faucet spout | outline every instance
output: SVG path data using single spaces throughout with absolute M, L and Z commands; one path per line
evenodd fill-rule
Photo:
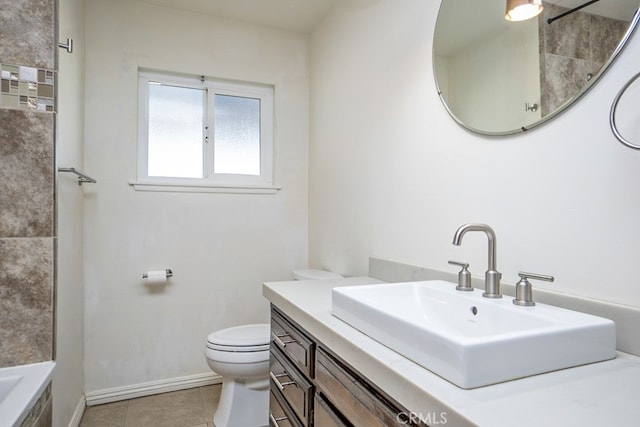
M 486 234 L 488 241 L 488 268 L 485 274 L 485 291 L 482 296 L 489 298 L 501 298 L 500 289 L 500 285 L 501 273 L 497 272 L 496 249 L 496 238 L 494 230 L 489 225 L 483 224 L 464 224 L 457 229 L 454 235 L 453 244 L 457 246 L 461 246 L 463 236 L 470 231 L 480 231 Z

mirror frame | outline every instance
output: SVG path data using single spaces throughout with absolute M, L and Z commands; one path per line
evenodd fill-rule
M 640 2 L 625 34 L 607 61 L 593 77 L 582 87 L 578 93 L 569 99 L 552 112 L 543 117 L 539 120 L 530 124 L 511 130 L 495 132 L 481 130 L 467 125 L 452 112 L 444 97 L 438 81 L 436 70 L 436 60 L 435 55 L 436 51 L 433 45 L 436 39 L 435 35 L 438 25 L 438 20 L 443 3 L 448 0 L 441 0 L 438 15 L 434 29 L 434 34 L 432 46 L 432 69 L 438 96 L 449 115 L 462 127 L 477 134 L 489 136 L 504 136 L 521 134 L 548 122 L 557 117 L 572 106 L 588 92 L 608 69 L 628 43 L 631 36 L 637 27 L 640 20 Z

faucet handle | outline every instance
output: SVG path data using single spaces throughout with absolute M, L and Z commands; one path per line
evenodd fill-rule
M 533 273 L 519 272 L 520 279 L 516 285 L 516 298 L 514 298 L 513 303 L 517 305 L 524 306 L 534 306 L 535 304 L 532 297 L 532 285 L 527 279 L 532 279 L 545 281 L 552 282 L 555 280 L 553 276 L 544 275 Z
M 447 262 L 452 265 L 456 265 L 462 267 L 462 270 L 458 274 L 458 284 L 456 287 L 457 290 L 462 291 L 472 291 L 475 289 L 471 285 L 471 274 L 468 270 L 469 265 L 470 264 L 451 260 Z

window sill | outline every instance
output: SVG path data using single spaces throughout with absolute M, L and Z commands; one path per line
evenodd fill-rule
M 260 185 L 215 184 L 213 183 L 188 183 L 177 181 L 165 181 L 161 182 L 145 181 L 130 181 L 129 184 L 137 191 L 174 192 L 209 193 L 247 194 L 275 194 L 282 188 L 278 186 Z

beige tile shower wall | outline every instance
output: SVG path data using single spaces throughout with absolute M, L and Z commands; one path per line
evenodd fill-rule
M 6 108 L 0 98 L 0 210 L 0 367 L 51 360 L 53 356 L 53 310 L 55 237 L 54 216 L 55 203 L 54 144 L 55 117 L 53 113 Z M 56 70 L 55 0 L 0 0 L 0 64 L 51 70 Z
M 5 63 L 53 70 L 55 63 L 55 14 L 55 0 L 0 0 L 0 63 Z
M 583 12 L 576 12 L 548 25 L 546 19 L 560 15 L 569 9 L 545 3 L 543 13 L 539 19 L 540 57 L 542 97 L 541 106 L 543 116 L 555 110 L 581 90 L 591 76 L 595 75 L 607 61 L 622 39 L 629 25 L 628 22 L 593 15 Z

